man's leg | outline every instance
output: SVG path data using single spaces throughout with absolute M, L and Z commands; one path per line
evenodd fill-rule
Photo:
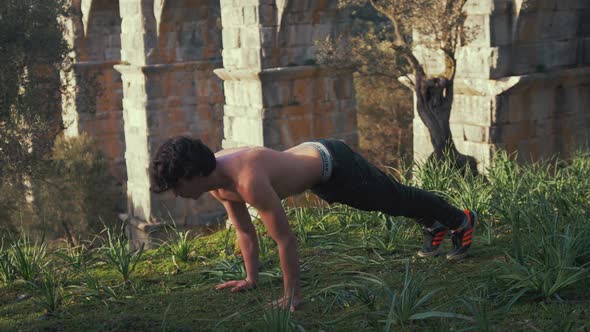
M 338 202 L 366 211 L 378 211 L 395 216 L 405 216 L 414 219 L 423 226 L 425 237 L 425 246 L 422 251 L 422 256 L 431 256 L 436 254 L 447 230 L 453 231 L 454 250 L 449 253 L 448 258 L 453 259 L 464 257 L 471 243 L 471 236 L 476 216 L 468 211 L 461 211 L 448 203 L 438 195 L 415 187 L 404 185 L 391 178 L 379 169 L 343 143 L 338 141 L 330 141 L 325 144 L 330 151 L 334 160 L 333 174 L 327 186 L 323 187 L 321 192 L 329 203 Z

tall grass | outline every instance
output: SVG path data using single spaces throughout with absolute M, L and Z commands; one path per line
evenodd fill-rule
M 471 320 L 471 318 L 464 315 L 454 313 L 429 310 L 425 308 L 440 289 L 425 291 L 423 286 L 424 280 L 413 276 L 410 272 L 409 262 L 406 261 L 404 278 L 401 289 L 392 287 L 377 276 L 366 273 L 358 273 L 356 278 L 360 281 L 370 285 L 377 286 L 377 290 L 373 292 L 380 300 L 374 305 L 374 309 L 367 314 L 374 317 L 377 322 L 384 325 L 383 331 L 392 331 L 409 326 L 417 321 L 432 318 L 455 318 Z M 365 285 L 361 284 L 362 293 L 367 293 Z M 373 301 L 370 296 L 367 298 Z
M 540 221 L 529 232 L 529 241 L 523 241 L 516 246 L 521 246 L 516 254 L 507 254 L 507 262 L 503 264 L 504 272 L 500 277 L 510 284 L 510 290 L 516 291 L 515 299 L 525 294 L 529 294 L 534 298 L 540 298 L 546 300 L 554 299 L 561 300 L 559 292 L 590 276 L 587 263 L 582 265 L 577 264 L 577 259 L 580 254 L 587 254 L 580 251 L 585 248 L 584 240 L 571 224 L 560 228 L 559 218 L 555 218 L 554 222 Z
M 292 304 L 292 298 L 293 294 L 291 292 L 288 302 L 285 306 L 281 306 L 278 302 L 278 300 L 264 306 L 263 318 L 265 325 L 267 331 L 278 332 L 282 332 L 295 331 L 296 325 L 291 319 L 292 313 L 290 309 Z M 276 293 L 273 288 L 272 296 L 276 299 Z
M 13 257 L 10 253 L 8 246 L 6 248 L 3 236 L 0 240 L 0 282 L 7 286 L 11 284 L 16 278 L 16 273 L 13 261 Z
M 131 276 L 140 260 L 144 251 L 144 247 L 143 243 L 138 251 L 131 251 L 129 242 L 120 231 L 119 234 L 114 234 L 112 230 L 106 227 L 103 232 L 106 233 L 105 245 L 101 248 L 103 261 L 113 267 L 121 276 L 125 284 L 128 284 Z
M 43 271 L 40 279 L 36 282 L 29 282 L 33 289 L 35 289 L 39 296 L 36 302 L 40 305 L 50 314 L 56 311 L 64 302 L 66 298 L 64 288 L 66 281 L 62 275 L 60 275 L 55 271 Z
M 92 258 L 92 253 L 90 249 L 85 244 L 81 244 L 75 247 L 59 249 L 52 253 L 55 256 L 59 258 L 69 266 L 75 270 L 82 270 L 86 268 Z
M 190 261 L 194 257 L 194 253 L 196 248 L 195 242 L 191 240 L 190 235 L 190 230 L 184 231 L 179 231 L 176 227 L 172 228 L 172 232 L 168 232 L 169 236 L 167 237 L 169 238 L 163 245 L 164 249 L 170 254 L 174 260 L 179 260 L 186 263 Z
M 32 242 L 26 232 L 22 231 L 20 237 L 13 243 L 9 252 L 10 259 L 12 262 L 14 270 L 19 277 L 26 281 L 33 281 L 48 263 L 45 259 L 47 252 L 47 244 L 45 241 L 37 242 Z
M 104 305 L 108 307 L 109 302 L 115 302 L 119 301 L 120 296 L 113 288 L 102 283 L 100 279 L 93 275 L 91 272 L 84 269 L 80 271 L 81 284 L 74 287 L 79 290 L 80 297 L 86 300 L 99 299 Z

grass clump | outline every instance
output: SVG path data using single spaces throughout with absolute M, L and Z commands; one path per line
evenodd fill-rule
M 34 280 L 46 265 L 47 243 L 43 241 L 39 242 L 32 242 L 26 232 L 21 232 L 21 236 L 13 243 L 8 253 L 8 260 L 12 266 L 16 275 L 26 281 L 30 282 Z
M 101 250 L 103 261 L 115 269 L 121 275 L 124 284 L 128 284 L 130 282 L 130 278 L 141 258 L 144 251 L 144 247 L 143 243 L 139 249 L 135 251 L 131 250 L 129 240 L 123 235 L 121 231 L 118 234 L 113 232 L 110 228 L 105 228 L 103 232 L 106 233 L 105 243 Z

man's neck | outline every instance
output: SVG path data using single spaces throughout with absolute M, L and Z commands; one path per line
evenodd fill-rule
M 222 189 L 227 189 L 233 187 L 233 181 L 231 177 L 227 175 L 223 163 L 219 162 L 219 158 L 217 164 L 217 165 L 211 174 L 204 179 L 204 184 L 207 191 Z

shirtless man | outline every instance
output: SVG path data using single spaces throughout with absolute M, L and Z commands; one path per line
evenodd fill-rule
M 418 252 L 419 257 L 428 257 L 440 254 L 440 245 L 446 233 L 450 231 L 454 249 L 446 255 L 450 261 L 464 258 L 471 244 L 476 218 L 475 213 L 467 210 L 462 211 L 450 205 L 438 196 L 420 189 L 403 185 L 388 176 L 351 149 L 342 140 L 322 139 L 304 143 L 282 152 L 262 147 L 247 147 L 221 150 L 215 154 L 198 139 L 181 136 L 169 139 L 158 150 L 150 166 L 150 173 L 153 192 L 158 193 L 171 190 L 178 196 L 196 199 L 207 191 L 223 204 L 236 231 L 238 243 L 242 253 L 247 275 L 246 279 L 230 281 L 217 285 L 216 289 L 231 288 L 232 292 L 253 288 L 258 281 L 259 253 L 257 235 L 245 203 L 257 210 L 269 234 L 277 244 L 281 267 L 283 272 L 284 294 L 278 302 L 283 308 L 291 301 L 291 310 L 295 310 L 301 299 L 300 274 L 296 238 L 291 231 L 281 200 L 309 189 L 330 204 L 337 202 L 368 211 L 378 211 L 395 216 L 406 216 L 414 219 L 422 225 L 425 237 L 423 249 Z

